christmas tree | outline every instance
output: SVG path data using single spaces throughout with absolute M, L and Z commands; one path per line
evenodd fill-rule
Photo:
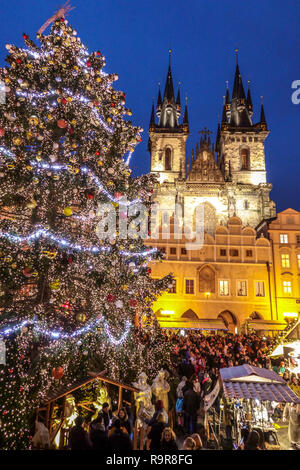
M 105 58 L 100 51 L 89 53 L 74 30 L 63 16 L 54 21 L 49 35 L 37 34 L 39 47 L 24 33 L 25 48 L 7 45 L 9 66 L 0 69 L 0 79 L 4 84 L 7 102 L 1 105 L 0 124 L 0 241 L 1 262 L 0 273 L 0 339 L 6 350 L 6 364 L 0 365 L 0 422 L 4 449 L 28 449 L 30 429 L 29 424 L 34 410 L 57 380 L 70 384 L 91 370 L 105 370 L 108 377 L 130 383 L 142 369 L 152 376 L 169 360 L 169 349 L 151 310 L 152 303 L 172 282 L 171 275 L 159 281 L 150 278 L 151 271 L 147 264 L 152 259 L 160 259 L 160 253 L 142 244 L 147 224 L 136 222 L 136 216 L 149 207 L 151 191 L 156 179 L 150 175 L 132 179 L 128 164 L 131 154 L 139 141 L 141 129 L 133 126 L 127 117 L 133 113 L 125 107 L 125 94 L 113 88 L 117 75 L 104 73 Z M 131 237 L 120 233 L 120 226 L 131 224 Z

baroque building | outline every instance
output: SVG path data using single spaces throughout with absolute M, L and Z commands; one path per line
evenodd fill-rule
M 157 203 L 159 231 L 148 239 L 147 243 L 165 252 L 165 261 L 152 263 L 152 277 L 159 278 L 171 272 L 175 278 L 174 285 L 154 303 L 153 309 L 162 327 L 167 328 L 198 328 L 211 330 L 226 329 L 232 332 L 251 327 L 261 332 L 275 332 L 285 327 L 289 309 L 284 302 L 280 308 L 278 276 L 274 268 L 275 251 L 279 250 L 279 245 L 274 248 L 271 222 L 276 220 L 276 207 L 269 194 L 273 186 L 267 182 L 265 160 L 265 139 L 270 135 L 262 102 L 259 122 L 253 123 L 253 108 L 250 87 L 246 96 L 237 60 L 231 97 L 227 86 L 221 122 L 218 126 L 216 142 L 212 144 L 210 131 L 204 128 L 201 138 L 190 158 L 186 154 L 186 142 L 189 136 L 189 125 L 187 101 L 180 124 L 181 108 L 180 89 L 175 99 L 170 59 L 163 97 L 159 89 L 156 111 L 153 102 L 150 121 L 148 147 L 151 157 L 151 172 L 158 176 L 159 182 L 153 193 L 153 202 Z M 199 217 L 202 218 L 203 237 L 194 244 L 189 243 Z M 191 229 L 182 233 L 182 226 L 187 226 Z M 279 275 L 289 277 L 288 272 Z M 202 206 L 202 212 L 196 210 Z

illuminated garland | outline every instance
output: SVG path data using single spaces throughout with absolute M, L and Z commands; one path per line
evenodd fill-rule
M 29 98 L 46 98 L 50 96 L 56 95 L 56 93 L 53 89 L 52 91 L 40 93 L 16 91 L 16 94 L 19 96 Z M 87 105 L 91 100 L 83 96 L 77 97 L 79 96 L 74 95 L 71 91 L 67 89 L 63 89 L 63 91 L 73 98 L 73 100 L 84 104 Z M 106 131 L 112 134 L 114 131 L 104 122 L 100 116 L 100 114 L 94 109 L 92 109 L 88 106 L 96 117 L 101 125 L 105 128 Z M 58 104 L 56 103 L 52 103 L 56 105 Z
M 97 176 L 96 176 L 87 166 L 80 167 L 80 172 L 84 174 L 88 174 L 89 177 L 93 180 L 99 191 L 106 195 L 111 201 L 119 204 L 120 201 L 109 193 L 105 188 Z M 41 170 L 54 171 L 64 171 L 68 170 L 68 166 L 65 164 L 55 163 L 57 164 L 39 163 L 32 160 L 29 165 L 34 166 Z M 131 201 L 124 201 L 121 205 L 128 207 L 135 204 L 141 202 L 141 197 Z
M 20 323 L 12 327 L 6 326 L 0 332 L 0 338 L 3 337 L 8 336 L 29 325 L 33 325 L 33 329 L 49 337 L 54 340 L 63 339 L 70 339 L 81 335 L 99 326 L 100 321 L 103 321 L 103 317 L 100 317 L 95 320 L 91 322 L 87 325 L 69 334 L 53 330 L 47 329 L 39 325 L 43 324 L 34 319 L 30 320 L 24 320 Z M 128 320 L 125 325 L 125 330 L 119 339 L 114 338 L 109 329 L 107 322 L 104 322 L 104 328 L 107 335 L 111 343 L 115 345 L 119 345 L 124 342 L 127 337 L 129 333 L 130 327 L 130 323 Z
M 43 228 L 39 228 L 30 234 L 31 235 L 23 236 L 15 235 L 11 233 L 7 232 L 0 232 L 0 238 L 5 238 L 14 243 L 22 243 L 26 242 L 30 243 L 32 240 L 36 240 L 42 237 L 47 238 L 54 242 L 59 244 L 61 247 L 70 249 L 81 252 L 87 252 L 95 254 L 99 253 L 100 251 L 107 252 L 111 251 L 111 247 L 100 247 L 98 246 L 84 247 L 78 244 L 74 244 L 62 238 L 60 238 L 49 231 Z M 145 250 L 144 252 L 140 252 L 120 251 L 121 254 L 128 257 L 140 257 L 147 256 L 157 251 L 157 247 L 149 250 Z

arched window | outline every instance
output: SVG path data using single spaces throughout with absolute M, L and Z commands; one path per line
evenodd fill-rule
M 165 170 L 167 171 L 171 171 L 172 167 L 171 160 L 171 150 L 168 146 L 165 150 Z
M 249 149 L 245 148 L 244 147 L 241 151 L 241 169 L 244 170 L 250 170 L 250 153 Z

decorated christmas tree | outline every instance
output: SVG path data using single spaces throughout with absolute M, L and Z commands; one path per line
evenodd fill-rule
M 25 48 L 7 45 L 9 66 L 0 69 L 0 78 L 5 88 L 6 102 L 0 106 L 0 248 L 1 256 L 0 279 L 0 338 L 5 359 L 0 367 L 0 417 L 3 446 L 10 449 L 29 448 L 30 418 L 38 405 L 57 380 L 68 385 L 91 370 L 106 371 L 107 376 L 128 383 L 143 369 L 152 377 L 169 359 L 169 350 L 151 309 L 152 303 L 163 290 L 170 286 L 171 276 L 158 280 L 151 279 L 148 261 L 161 257 L 159 252 L 143 245 L 145 223 L 138 223 L 135 217 L 150 206 L 151 187 L 156 183 L 152 175 L 132 178 L 128 163 L 135 146 L 140 140 L 141 129 L 133 126 L 127 117 L 132 113 L 125 106 L 125 94 L 113 88 L 117 75 L 104 73 L 105 58 L 99 50 L 90 54 L 64 16 L 56 15 L 49 35 L 37 34 L 38 46 L 24 33 Z M 131 223 L 131 236 L 119 232 L 127 225 Z

